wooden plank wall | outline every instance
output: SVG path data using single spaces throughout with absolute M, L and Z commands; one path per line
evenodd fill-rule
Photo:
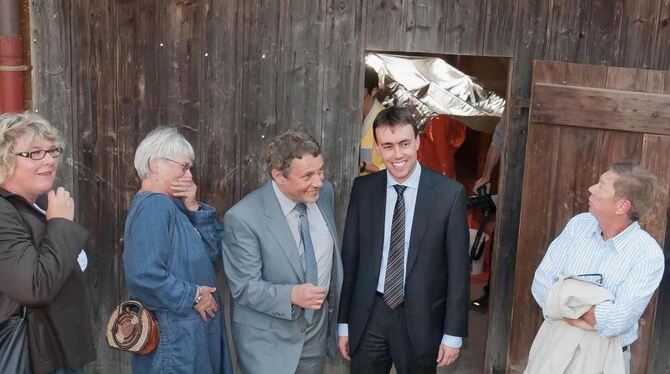
M 193 144 L 197 155 L 195 173 L 203 199 L 217 207 L 220 214 L 266 179 L 264 148 L 275 135 L 291 127 L 308 131 L 322 143 L 328 178 L 335 183 L 337 206 L 346 208 L 349 188 L 357 169 L 357 133 L 352 130 L 360 121 L 362 61 L 361 32 L 362 7 L 360 3 L 248 1 L 117 1 L 113 0 L 35 1 L 31 3 L 35 74 L 36 110 L 62 129 L 67 143 L 66 167 L 61 170 L 61 183 L 73 190 L 78 202 L 77 219 L 90 229 L 90 269 L 87 273 L 94 308 L 98 360 L 86 369 L 90 372 L 118 373 L 130 371 L 128 356 L 107 349 L 102 328 L 111 310 L 124 296 L 124 286 L 118 282 L 125 212 L 139 184 L 132 164 L 135 148 L 144 135 L 159 124 L 178 126 Z
M 670 72 L 554 62 L 539 61 L 535 63 L 531 121 L 528 139 L 526 174 L 524 181 L 519 240 L 517 252 L 522 261 L 517 261 L 513 300 L 513 315 L 508 357 L 509 373 L 522 373 L 527 362 L 529 348 L 542 321 L 541 313 L 530 293 L 534 272 L 544 255 L 549 244 L 563 229 L 568 220 L 576 214 L 587 210 L 589 194 L 587 190 L 613 162 L 625 160 L 639 163 L 658 176 L 660 187 L 652 214 L 641 221 L 641 225 L 663 245 L 666 231 L 669 173 L 667 160 L 668 148 L 662 148 L 669 141 L 667 119 L 663 127 L 624 127 L 620 122 L 623 113 L 603 115 L 599 110 L 602 105 L 583 105 L 589 101 L 583 97 L 581 104 L 573 103 L 569 109 L 555 106 L 562 97 L 546 87 L 572 89 L 571 99 L 582 95 L 583 91 L 593 92 L 593 96 L 606 97 L 615 102 L 622 95 L 638 93 L 638 97 L 631 97 L 617 105 L 624 112 L 637 110 L 637 99 L 658 99 L 654 106 L 659 110 L 670 104 L 670 97 L 657 94 L 665 91 L 664 83 L 670 76 Z M 650 355 L 653 351 L 652 335 L 653 331 L 662 332 L 665 326 L 655 326 L 656 302 L 655 297 L 640 320 L 639 339 L 632 347 L 632 373 L 650 373 Z M 581 113 L 568 124 L 561 119 L 566 109 Z M 639 110 L 640 117 L 654 118 L 656 114 Z
M 494 274 L 492 293 L 499 295 L 491 304 L 487 360 L 487 370 L 496 372 L 505 367 L 508 341 L 511 295 L 515 263 L 532 60 L 541 59 L 667 70 L 670 66 L 670 0 L 478 0 L 474 1 L 412 0 L 282 1 L 256 0 L 31 0 L 35 108 L 63 129 L 70 146 L 61 179 L 76 192 L 79 219 L 91 229 L 92 267 L 89 278 L 96 311 L 99 359 L 90 372 L 125 372 L 127 359 L 104 348 L 100 327 L 123 287 L 116 281 L 119 265 L 115 260 L 120 250 L 125 209 L 138 184 L 132 168 L 132 154 L 139 140 L 156 124 L 177 124 L 195 145 L 198 157 L 196 173 L 203 199 L 214 204 L 221 213 L 266 178 L 262 153 L 270 138 L 289 127 L 306 129 L 322 141 L 329 177 L 335 184 L 340 226 L 347 203 L 349 186 L 356 173 L 356 149 L 362 85 L 362 57 L 365 49 L 433 53 L 507 56 L 513 59 L 502 174 L 494 266 L 501 270 Z M 346 372 L 346 368 L 329 368 L 329 372 Z

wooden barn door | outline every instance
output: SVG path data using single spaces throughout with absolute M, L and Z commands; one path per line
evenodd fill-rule
M 534 272 L 544 255 L 549 244 L 560 232 L 573 215 L 588 210 L 588 189 L 612 162 L 626 160 L 637 162 L 658 176 L 661 189 L 652 213 L 641 222 L 644 228 L 663 245 L 666 237 L 670 184 L 670 72 L 573 64 L 557 62 L 535 61 L 534 65 L 525 164 L 513 300 L 510 343 L 508 354 L 508 373 L 522 373 L 527 363 L 529 348 L 542 321 L 540 310 L 530 292 Z M 656 295 L 640 321 L 639 339 L 632 347 L 632 373 L 648 373 L 656 308 Z

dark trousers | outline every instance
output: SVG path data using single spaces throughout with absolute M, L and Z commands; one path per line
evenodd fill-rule
M 352 374 L 388 374 L 393 363 L 398 374 L 436 374 L 436 362 L 429 367 L 419 366 L 414 357 L 407 327 L 404 304 L 402 304 L 392 311 L 384 301 L 381 294 L 377 294 L 369 320 L 358 347 L 352 356 L 351 366 Z

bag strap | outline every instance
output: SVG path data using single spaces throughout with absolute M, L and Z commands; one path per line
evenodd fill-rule
M 117 263 L 119 264 L 118 279 L 118 285 L 119 285 L 117 293 L 118 306 L 119 314 L 121 311 L 121 306 L 123 303 L 121 300 L 121 290 L 123 278 L 122 275 L 122 252 L 120 249 L 117 253 Z M 125 224 L 132 228 L 135 217 L 135 213 L 149 196 L 160 195 L 159 193 L 150 192 L 145 194 L 147 195 L 137 197 L 137 203 L 129 210 L 128 215 L 133 215 L 132 220 Z M 176 230 L 176 214 L 171 219 L 169 227 L 169 232 L 170 240 L 168 246 L 169 257 L 168 260 L 168 266 L 171 266 L 173 258 L 172 243 L 173 243 Z

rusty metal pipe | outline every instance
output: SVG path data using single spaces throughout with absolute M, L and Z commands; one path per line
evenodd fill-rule
M 21 112 L 25 110 L 24 93 L 24 86 L 23 82 L 25 71 L 29 70 L 24 66 L 23 53 L 23 45 L 20 33 L 20 18 L 19 13 L 18 0 L 0 0 L 0 112 Z

